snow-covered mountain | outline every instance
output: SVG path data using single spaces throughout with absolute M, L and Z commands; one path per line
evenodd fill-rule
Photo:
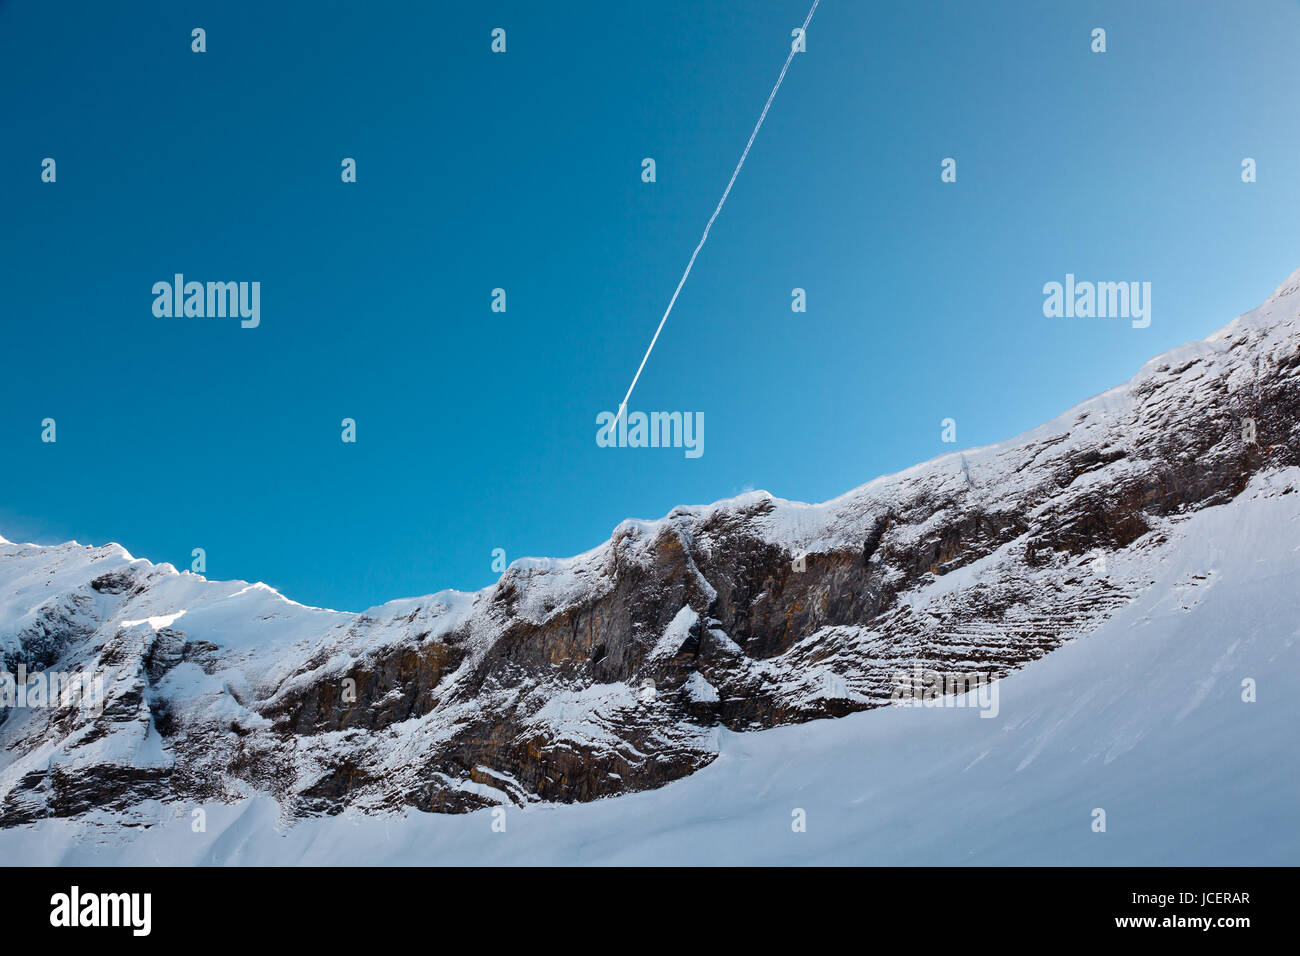
M 517 560 L 493 588 L 393 602 L 357 615 L 304 607 L 259 584 L 216 582 L 134 558 L 120 547 L 0 545 L 0 648 L 6 667 L 94 674 L 106 689 L 102 713 L 75 706 L 5 708 L 0 726 L 0 846 L 31 860 L 100 859 L 83 833 L 88 824 L 158 824 L 113 842 L 104 859 L 144 861 L 172 845 L 168 860 L 320 861 L 331 852 L 381 860 L 996 862 L 1046 861 L 1296 862 L 1300 839 L 1289 814 L 1300 779 L 1288 728 L 1294 728 L 1300 503 L 1300 270 L 1262 305 L 1209 338 L 1157 357 L 1128 382 L 1009 442 L 939 458 L 814 506 L 757 493 L 619 526 L 604 545 L 569 560 Z M 997 675 L 998 715 L 977 707 L 887 707 L 901 671 Z M 492 807 L 507 806 L 513 840 L 492 842 Z M 195 807 L 208 813 L 208 831 L 182 841 Z M 273 822 L 297 822 L 281 840 L 257 842 Z M 1107 810 L 1108 832 L 1093 833 L 1090 813 Z M 648 791 L 571 808 L 547 805 Z M 790 829 L 794 810 L 807 811 L 807 833 Z M 392 811 L 483 811 L 454 817 Z
M 656 790 L 582 804 L 538 804 L 506 809 L 502 833 L 491 808 L 468 814 L 344 814 L 286 823 L 275 800 L 264 796 L 233 804 L 205 804 L 204 832 L 195 832 L 194 806 L 181 802 L 149 808 L 161 823 L 127 831 L 93 822 L 110 814 L 0 830 L 0 859 L 35 864 L 636 864 L 1288 864 L 1300 863 L 1300 828 L 1294 807 L 1300 790 L 1300 754 L 1294 744 L 1300 705 L 1292 691 L 1300 673 L 1300 468 L 1256 480 L 1232 502 L 1204 509 L 1181 523 L 1166 555 L 1152 565 L 1152 586 L 1087 637 L 1000 681 L 998 717 L 984 720 L 976 707 L 890 707 L 751 734 L 717 730 L 718 760 L 692 776 Z M 1257 680 L 1258 702 L 1242 701 L 1242 680 Z M 1107 831 L 1093 832 L 1095 809 L 1107 811 Z M 806 832 L 791 829 L 796 809 L 806 814 Z

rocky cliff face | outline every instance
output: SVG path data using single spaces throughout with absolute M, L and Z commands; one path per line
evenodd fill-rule
M 258 791 L 274 794 L 287 816 L 410 807 L 455 813 L 502 802 L 579 801 L 664 785 L 709 763 L 716 753 L 716 728 L 746 730 L 845 714 L 889 703 L 896 672 L 914 669 L 1004 675 L 1091 629 L 1146 588 L 1173 526 L 1198 509 L 1237 497 L 1253 476 L 1300 463 L 1300 276 L 1298 271 L 1265 304 L 1204 341 L 1183 346 L 1147 364 L 1133 380 L 1010 442 L 938 458 L 816 506 L 755 493 L 704 507 L 678 508 L 657 522 L 625 521 L 604 545 L 569 560 L 517 560 L 491 589 L 399 601 L 356 615 L 299 606 L 262 585 L 213 581 L 133 558 L 120 547 L 0 545 L 0 648 L 6 669 L 81 674 L 103 683 L 103 706 L 9 706 L 0 709 L 0 826 L 97 810 L 148 823 L 155 801 L 228 801 Z

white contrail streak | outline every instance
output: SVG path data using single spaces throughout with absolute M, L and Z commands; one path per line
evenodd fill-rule
M 622 418 L 633 390 L 698 256 L 708 237 L 711 228 L 723 207 L 780 87 L 796 52 L 795 46 L 792 40 L 790 52 L 771 91 L 727 185 L 715 209 L 710 217 L 678 283 L 646 352 L 624 398 L 619 407 L 614 424 Z M 802 27 L 804 36 L 820 1 L 814 0 Z

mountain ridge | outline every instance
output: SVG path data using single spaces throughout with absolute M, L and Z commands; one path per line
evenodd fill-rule
M 1186 513 L 1234 499 L 1256 475 L 1296 465 L 1300 393 L 1296 326 L 1300 269 L 1262 304 L 1211 335 L 1152 358 L 1130 379 L 1009 440 L 936 457 L 817 504 L 792 503 L 760 491 L 617 525 L 607 541 L 570 559 L 519 558 L 488 588 L 394 600 L 356 614 L 300 605 L 261 583 L 215 581 L 135 558 L 122 546 L 0 544 L 0 649 L 6 664 L 71 665 L 110 677 L 109 706 L 92 720 L 71 712 L 5 710 L 0 743 L 11 757 L 0 769 L 0 827 L 107 807 L 129 815 L 149 801 L 239 799 L 251 792 L 270 792 L 291 816 L 409 807 L 460 813 L 493 804 L 585 800 L 659 786 L 697 770 L 716 757 L 717 728 L 758 730 L 887 704 L 897 669 L 915 667 L 1006 675 L 1097 626 L 1149 586 L 1145 571 Z

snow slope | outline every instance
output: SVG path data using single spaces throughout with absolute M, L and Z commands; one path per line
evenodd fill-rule
M 490 808 L 467 814 L 342 814 L 284 824 L 278 805 L 268 798 L 205 806 L 206 831 L 196 832 L 189 807 L 160 808 L 169 821 L 149 829 L 121 828 L 105 818 L 59 819 L 0 831 L 0 859 L 15 864 L 959 864 L 1300 864 L 1300 748 L 1295 745 L 1300 712 L 1300 468 L 1259 475 L 1232 502 L 1203 509 L 1175 527 L 1166 546 L 1143 557 L 1152 585 L 1095 631 L 999 681 L 999 715 L 983 718 L 978 709 L 893 707 L 743 735 L 718 728 L 719 758 L 698 773 L 656 790 L 581 804 Z M 1092 832 L 1093 808 L 1106 810 L 1107 832 Z M 1257 703 L 1241 699 L 1246 678 L 1257 682 Z M 807 832 L 792 832 L 794 810 L 806 811 Z M 502 813 L 506 832 L 492 830 Z

